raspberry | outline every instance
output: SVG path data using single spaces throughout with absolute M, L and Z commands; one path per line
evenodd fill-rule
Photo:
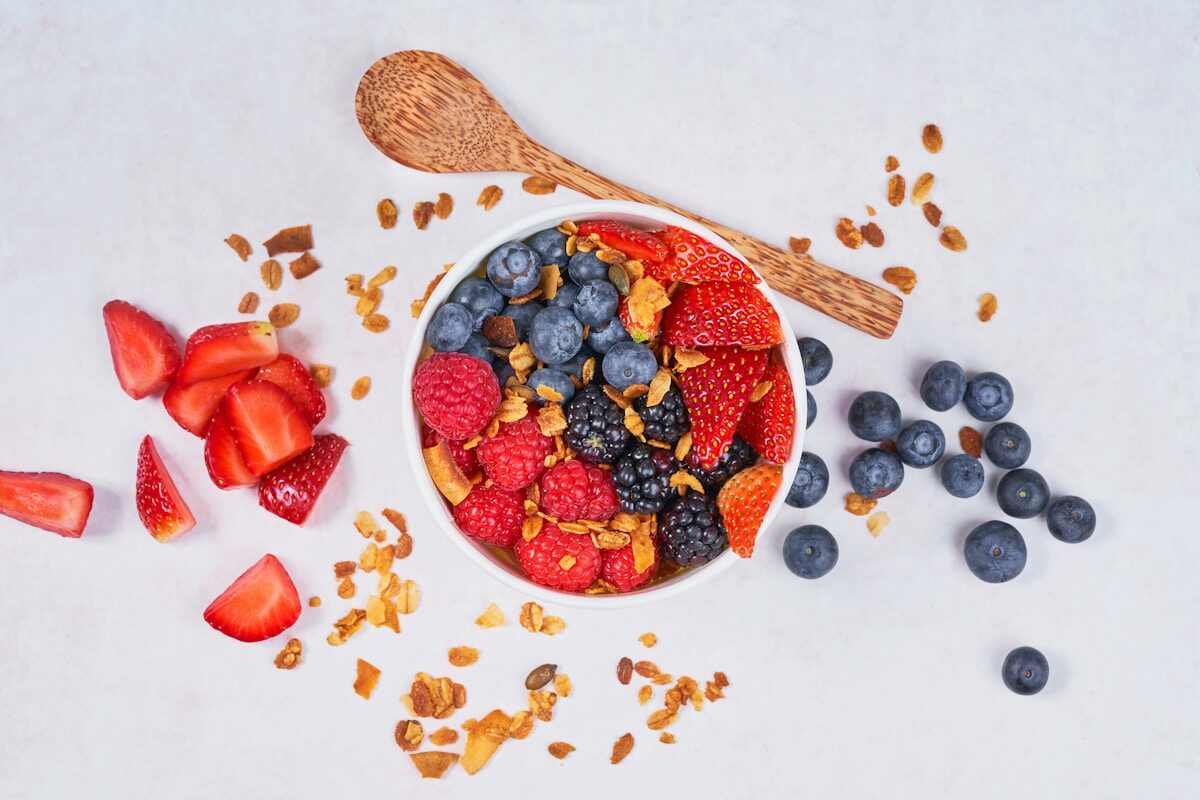
M 589 499 L 590 491 L 589 475 L 585 465 L 578 459 L 557 464 L 544 473 L 540 479 L 541 491 L 541 510 L 550 515 L 564 521 L 572 522 L 581 518 Z
M 536 481 L 543 471 L 545 457 L 553 451 L 553 439 L 542 434 L 535 417 L 527 417 L 516 422 L 503 423 L 495 436 L 485 438 L 477 447 L 479 460 L 489 478 L 502 489 L 515 490 L 524 489 Z
M 440 434 L 450 440 L 461 441 L 479 434 L 493 418 L 500 403 L 501 398 L 498 380 L 490 366 L 482 360 L 459 353 L 435 353 L 417 367 L 413 381 L 413 396 L 417 409 L 426 422 Z
M 436 446 L 443 441 L 447 442 L 454 460 L 462 472 L 469 478 L 479 473 L 480 467 L 476 453 L 474 449 L 467 449 L 463 447 L 463 443 L 449 440 L 444 437 L 427 424 L 422 424 L 422 447 L 427 448 Z
M 525 513 L 523 505 L 524 498 L 523 493 L 503 490 L 495 486 L 476 485 L 462 502 L 453 508 L 453 517 L 459 528 L 468 535 L 493 545 L 505 547 L 511 546 L 520 536 Z
M 582 513 L 582 519 L 597 521 L 606 521 L 610 519 L 616 514 L 620 507 L 612 477 L 609 471 L 594 465 L 587 465 L 587 471 L 589 478 L 589 490 L 588 501 Z
M 535 582 L 548 587 L 573 592 L 580 592 L 593 584 L 601 569 L 601 553 L 588 534 L 574 534 L 562 530 L 552 523 L 545 521 L 538 536 L 529 541 L 519 538 L 514 547 L 517 560 L 528 576 Z
M 603 550 L 602 558 L 601 578 L 622 592 L 628 592 L 640 586 L 649 580 L 655 574 L 659 561 L 658 551 L 656 547 L 654 563 L 642 573 L 635 572 L 632 547 L 628 545 L 622 548 L 613 550 Z

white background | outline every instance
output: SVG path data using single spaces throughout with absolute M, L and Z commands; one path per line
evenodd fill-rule
M 1200 16 L 1194 3 L 859 3 L 424 3 L 336 4 L 0 3 L 0 468 L 69 471 L 96 484 L 96 506 L 85 538 L 71 542 L 0 519 L 0 794 L 3 798 L 408 796 L 601 796 L 1014 797 L 1186 797 L 1200 784 L 1195 506 L 1200 135 Z M 567 633 L 552 640 L 509 627 L 480 631 L 471 621 L 492 600 L 514 617 L 521 600 L 464 562 L 418 503 L 398 441 L 399 355 L 411 327 L 406 308 L 432 274 L 491 228 L 573 195 L 525 196 L 516 176 L 429 176 L 389 163 L 363 139 L 352 111 L 357 78 L 376 57 L 404 48 L 442 50 L 480 76 L 534 136 L 598 171 L 773 241 L 810 235 L 815 256 L 871 279 L 892 264 L 912 265 L 921 278 L 895 339 L 875 342 L 793 303 L 793 328 L 826 340 L 836 354 L 833 376 L 815 389 L 821 412 L 807 442 L 836 472 L 827 500 L 809 513 L 788 509 L 762 537 L 758 555 L 704 591 L 628 612 L 565 611 Z M 280 337 L 288 351 L 336 367 L 328 425 L 355 445 L 310 525 L 300 531 L 256 508 L 253 494 L 219 493 L 207 482 L 199 442 L 176 427 L 153 398 L 134 404 L 115 385 L 99 308 L 119 296 L 163 316 L 181 336 L 204 323 L 233 320 L 241 293 L 257 288 L 261 247 L 245 266 L 221 242 L 233 230 L 258 243 L 281 225 L 313 223 L 322 271 L 263 300 L 299 302 L 303 317 Z M 926 364 L 941 357 L 1006 374 L 1016 387 L 1015 419 L 1034 437 L 1032 463 L 1056 490 L 1090 497 L 1101 519 L 1094 539 L 1074 547 L 1051 540 L 1041 520 L 1022 521 L 1030 565 L 1015 583 L 987 586 L 970 575 L 959 552 L 966 531 L 998 513 L 989 490 L 966 502 L 947 496 L 933 471 L 910 471 L 902 491 L 884 503 L 894 522 L 877 541 L 841 507 L 845 466 L 858 447 L 842 421 L 850 397 L 867 388 L 891 391 L 910 418 L 928 417 L 914 390 Z M 468 715 L 521 707 L 526 670 L 556 660 L 578 689 L 528 741 L 507 743 L 482 773 L 421 784 L 391 736 L 414 670 L 445 674 L 445 648 L 466 643 L 482 649 L 480 665 L 455 673 L 469 688 Z M 335 597 L 330 565 L 361 550 L 352 515 L 389 504 L 408 512 L 417 549 L 399 571 L 424 586 L 424 605 L 398 636 L 372 629 L 338 650 L 322 640 L 346 604 Z M 207 602 L 266 550 L 282 557 L 303 594 L 326 599 L 295 626 L 307 660 L 291 674 L 271 666 L 279 641 L 244 646 L 212 632 L 200 617 Z M 677 746 L 660 745 L 612 667 L 647 629 L 662 639 L 650 656 L 674 674 L 729 673 L 728 700 L 676 724 Z M 201 522 L 180 541 L 161 546 L 141 530 L 131 501 L 137 444 L 151 432 Z M 891 152 L 908 178 L 934 171 L 934 199 L 971 242 L 966 254 L 946 252 L 914 206 L 887 206 L 883 160 Z M 817 583 L 792 578 L 778 554 L 782 535 L 804 521 L 828 525 L 841 543 L 838 568 Z M 358 328 L 341 277 L 395 263 L 401 271 L 383 303 L 394 329 L 375 337 Z M 1041 647 L 1051 662 L 1050 686 L 1034 699 L 1011 695 L 998 677 L 1003 654 L 1020 643 Z M 838 216 L 863 220 L 871 202 L 888 237 L 884 249 L 845 250 L 832 235 Z M 458 201 L 453 217 L 417 233 L 407 211 L 444 190 Z M 356 656 L 384 670 L 371 702 L 351 692 Z M 373 205 L 389 195 L 403 208 L 396 230 L 378 229 Z M 638 744 L 621 766 L 607 764 L 611 741 L 631 730 Z M 490 214 L 472 205 L 480 188 L 496 180 L 507 192 Z M 947 144 L 937 157 L 921 150 L 919 130 L 937 121 Z M 973 317 L 983 291 L 997 294 L 1000 313 L 986 326 Z M 362 373 L 376 381 L 365 402 L 348 400 L 349 384 Z M 958 411 L 933 417 L 951 436 L 969 419 Z M 555 739 L 579 748 L 561 764 L 544 751 Z

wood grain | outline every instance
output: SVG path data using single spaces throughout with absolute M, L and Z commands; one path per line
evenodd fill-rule
M 388 157 L 411 168 L 432 172 L 516 171 L 548 177 L 563 185 L 594 198 L 631 200 L 664 207 L 704 225 L 733 244 L 761 272 L 774 289 L 832 317 L 879 338 L 890 338 L 903 312 L 903 299 L 887 290 L 805 256 L 797 256 L 758 239 L 604 177 L 540 145 L 526 134 L 474 75 L 443 55 L 426 51 L 403 51 L 380 59 L 366 71 L 357 89 L 356 110 L 360 125 L 370 141 Z

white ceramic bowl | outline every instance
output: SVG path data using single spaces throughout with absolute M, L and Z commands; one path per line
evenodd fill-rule
M 530 215 L 478 242 L 457 261 L 430 297 L 420 317 L 406 353 L 404 369 L 406 389 L 403 393 L 403 418 L 412 422 L 405 426 L 404 446 L 418 489 L 440 527 L 467 559 L 504 585 L 544 602 L 587 608 L 638 606 L 710 582 L 729 569 L 736 568 L 741 559 L 729 549 L 708 564 L 693 568 L 645 588 L 622 594 L 587 595 L 558 591 L 531 582 L 516 565 L 507 563 L 489 546 L 467 536 L 456 527 L 449 508 L 427 472 L 422 455 L 419 418 L 412 401 L 411 380 L 423 352 L 426 329 L 431 316 L 462 280 L 478 272 L 489 254 L 502 243 L 524 239 L 541 230 L 559 225 L 563 220 L 613 219 L 641 227 L 672 225 L 690 230 L 733 253 L 738 252 L 727 242 L 699 224 L 665 209 L 627 201 L 588 201 L 550 208 Z M 796 471 L 802 449 L 806 418 L 805 391 L 801 358 L 794 336 L 786 336 L 782 347 L 783 359 L 792 377 L 798 402 L 792 455 L 783 468 L 783 481 L 767 512 L 761 529 L 765 530 L 781 508 Z M 758 285 L 788 329 L 778 296 L 763 282 Z M 772 557 L 764 552 L 757 557 Z

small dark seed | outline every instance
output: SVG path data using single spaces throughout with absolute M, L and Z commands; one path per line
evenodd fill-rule
M 633 670 L 633 661 L 628 657 L 622 657 L 618 663 L 617 668 L 617 677 L 619 682 L 623 685 L 628 685 L 631 679 Z
M 546 663 L 534 668 L 528 675 L 525 680 L 525 687 L 530 690 L 536 690 L 540 689 L 549 683 L 555 676 L 558 665 Z

